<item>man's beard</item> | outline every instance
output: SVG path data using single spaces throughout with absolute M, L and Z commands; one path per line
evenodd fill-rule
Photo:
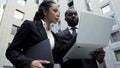
M 72 27 L 76 27 L 74 26 L 78 25 L 78 20 L 76 21 L 68 21 L 68 25 Z

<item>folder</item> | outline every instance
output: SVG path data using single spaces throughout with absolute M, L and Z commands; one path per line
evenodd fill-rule
M 49 39 L 47 39 L 43 41 L 38 43 L 39 44 L 36 44 L 28 48 L 24 53 L 25 56 L 31 58 L 35 60 L 45 60 L 50 61 L 50 64 L 48 64 L 42 65 L 46 68 L 54 68 L 52 67 L 54 63 L 54 61 L 51 48 L 50 45 Z

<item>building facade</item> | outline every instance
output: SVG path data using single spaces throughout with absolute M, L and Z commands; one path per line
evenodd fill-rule
M 6 3 L 7 4 L 1 4 L 0 12 L 3 12 L 1 13 L 0 14 L 0 68 L 12 68 L 12 64 L 6 59 L 5 54 L 6 48 L 8 47 L 17 31 L 17 30 L 22 23 L 25 19 L 32 20 L 34 19 L 32 19 L 34 16 L 34 14 L 37 10 L 38 6 L 40 2 L 39 0 L 7 0 Z
M 105 60 L 107 68 L 120 68 L 120 30 L 120 8 L 119 6 L 120 0 L 52 0 L 54 1 L 59 5 L 60 17 L 58 24 L 53 25 L 53 31 L 56 32 L 60 31 L 66 28 L 67 24 L 65 20 L 64 19 L 64 14 L 66 10 L 70 7 L 71 7 L 75 8 L 78 12 L 79 16 L 81 14 L 79 13 L 83 10 L 87 11 L 104 15 L 114 18 L 115 22 L 114 23 L 113 28 L 110 39 L 110 42 L 108 46 L 104 48 L 104 49 L 106 53 Z M 7 0 L 6 4 L 0 4 L 0 68 L 13 68 L 12 64 L 6 59 L 5 54 L 6 48 L 8 47 L 17 31 L 22 23 L 25 19 L 32 20 L 33 20 L 34 14 L 38 7 L 41 2 L 45 0 Z M 59 66 L 54 67 L 57 68 L 59 68 Z

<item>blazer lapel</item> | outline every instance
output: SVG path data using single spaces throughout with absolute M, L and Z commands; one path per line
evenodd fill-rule
M 67 37 L 71 39 L 73 37 L 70 32 L 68 28 L 67 27 L 65 31 L 66 33 L 65 32 L 66 36 Z
M 40 34 L 43 39 L 43 40 L 48 38 L 45 30 L 41 21 L 37 21 L 37 25 L 36 25 L 38 30 Z

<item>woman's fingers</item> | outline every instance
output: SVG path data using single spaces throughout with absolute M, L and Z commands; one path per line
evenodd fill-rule
M 51 61 L 44 60 L 40 60 L 38 61 L 42 64 L 49 64 L 50 62 Z
M 45 67 L 41 64 L 49 64 L 51 62 L 44 60 L 36 60 L 32 61 L 32 62 L 30 67 L 33 68 L 43 68 Z

